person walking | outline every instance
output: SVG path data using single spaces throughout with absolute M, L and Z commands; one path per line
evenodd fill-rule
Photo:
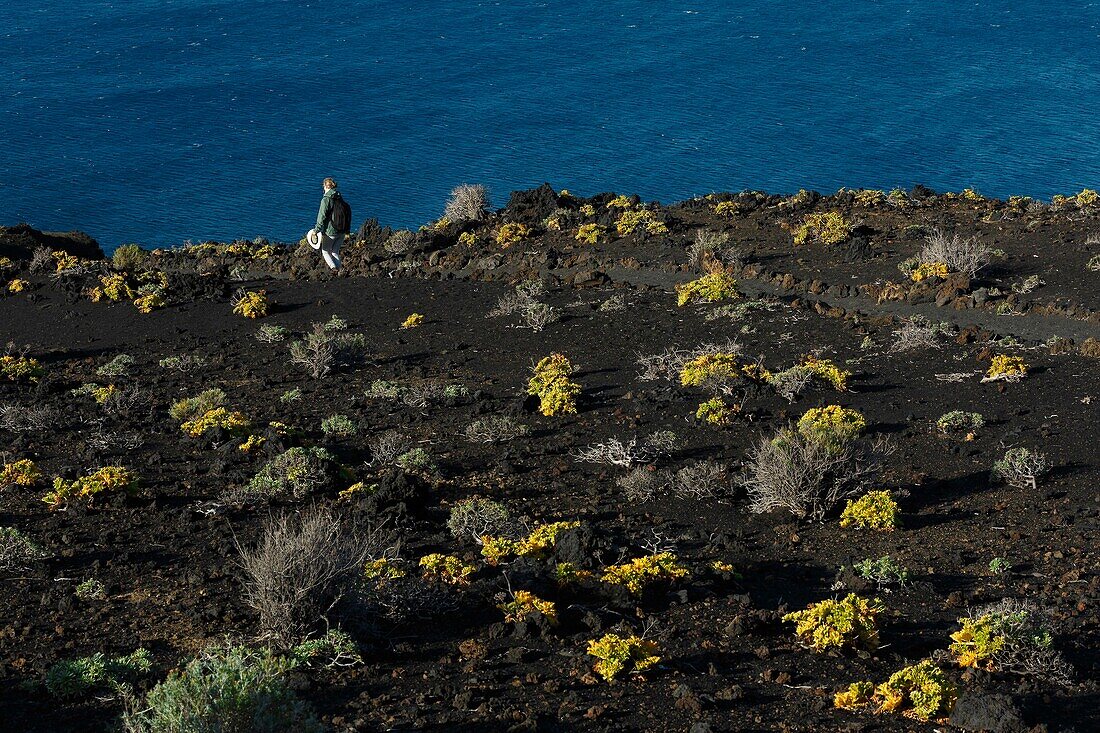
M 339 250 L 346 234 L 350 233 L 351 212 L 350 207 L 343 199 L 338 190 L 337 182 L 332 177 L 326 177 L 322 183 L 324 192 L 320 205 L 315 226 L 307 234 L 307 240 L 312 248 L 320 251 L 325 262 L 331 270 L 336 271 L 340 265 Z

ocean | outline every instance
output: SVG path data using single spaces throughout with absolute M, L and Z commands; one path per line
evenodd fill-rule
M 127 241 L 152 246 L 261 236 L 293 242 L 313 223 L 324 176 L 336 177 L 357 223 L 370 215 L 389 226 L 414 228 L 441 215 L 449 190 L 461 183 L 484 183 L 499 207 L 513 190 L 548 183 L 583 195 L 612 190 L 666 203 L 716 191 L 910 187 L 918 182 L 940 191 L 973 188 L 986 195 L 1048 197 L 1100 185 L 1100 2 L 973 2 L 877 0 L 840 3 L 642 1 L 356 2 L 285 0 L 25 0 L 0 7 L 0 225 L 26 221 L 39 229 L 88 231 L 109 249 Z

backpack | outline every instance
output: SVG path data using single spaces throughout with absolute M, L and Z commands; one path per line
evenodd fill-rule
M 332 205 L 329 216 L 329 224 L 341 234 L 345 234 L 350 233 L 351 227 L 351 206 L 344 200 L 339 192 L 333 195 Z

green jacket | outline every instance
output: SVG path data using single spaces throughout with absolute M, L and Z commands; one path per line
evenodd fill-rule
M 331 223 L 331 213 L 333 205 L 333 199 L 338 189 L 330 189 L 325 192 L 321 201 L 315 227 L 316 230 L 330 237 L 336 237 L 339 233 Z

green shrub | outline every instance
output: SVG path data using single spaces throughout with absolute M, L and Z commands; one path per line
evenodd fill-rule
M 128 710 L 122 719 L 127 733 L 320 733 L 323 729 L 304 702 L 298 699 L 284 677 L 294 665 L 292 661 L 275 655 L 269 650 L 254 651 L 242 646 L 229 646 L 210 650 L 188 663 L 182 671 L 173 671 L 168 678 L 149 691 L 141 710 Z
M 125 376 L 133 365 L 134 361 L 133 357 L 127 354 L 119 354 L 110 361 L 97 369 L 97 375 L 112 378 Z
M 868 558 L 854 564 L 853 569 L 861 578 L 875 582 L 879 586 L 894 584 L 903 585 L 907 582 L 909 575 L 907 570 L 888 555 L 884 555 L 876 560 Z
M 182 399 L 174 403 L 170 408 L 169 413 L 172 418 L 181 422 L 196 418 L 211 410 L 224 405 L 226 400 L 226 395 L 221 389 L 213 388 L 204 391 L 195 397 Z
M 47 553 L 15 527 L 0 527 L 0 571 L 7 572 L 23 569 L 33 563 L 47 557 Z
M 96 689 L 109 688 L 117 688 L 123 683 L 149 672 L 152 666 L 151 655 L 146 649 L 140 648 L 129 655 L 118 657 L 107 657 L 102 653 L 56 663 L 48 671 L 45 678 L 45 686 L 53 696 L 66 698 L 77 697 Z
M 111 259 L 112 265 L 116 270 L 137 270 L 144 264 L 147 258 L 147 253 L 139 246 L 135 244 L 123 244 L 118 247 L 112 255 Z
M 299 499 L 314 491 L 325 489 L 332 483 L 331 470 L 335 462 L 334 457 L 326 450 L 314 447 L 293 447 L 266 463 L 248 484 L 248 493 L 255 497 L 271 498 L 278 495 L 287 494 L 295 499 Z
M 340 438 L 347 437 L 357 434 L 357 429 L 353 422 L 346 415 L 332 415 L 321 422 L 321 429 L 324 434 L 331 438 Z
M 980 413 L 955 410 L 946 413 L 937 420 L 937 428 L 945 434 L 974 433 L 985 425 L 985 420 Z

